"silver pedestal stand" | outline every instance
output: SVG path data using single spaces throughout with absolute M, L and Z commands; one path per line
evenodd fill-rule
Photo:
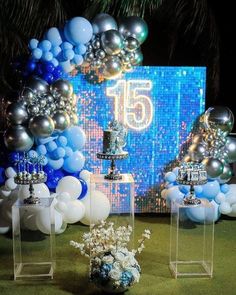
M 116 160 L 122 160 L 127 158 L 128 156 L 128 152 L 124 152 L 120 154 L 113 154 L 97 153 L 97 158 L 99 159 L 106 160 L 110 160 L 111 162 L 109 172 L 104 178 L 110 180 L 118 180 L 122 179 L 122 175 L 117 171 L 115 163 Z

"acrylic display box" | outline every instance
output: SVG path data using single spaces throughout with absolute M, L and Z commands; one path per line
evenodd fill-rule
M 39 204 L 25 204 L 19 199 L 12 207 L 12 222 L 13 244 L 14 274 L 14 280 L 25 279 L 53 279 L 55 268 L 55 224 L 54 211 L 53 198 L 41 198 Z M 39 225 L 40 219 L 43 220 L 43 224 Z M 39 226 L 41 230 L 37 230 Z
M 214 237 L 214 221 L 215 211 L 214 206 L 208 200 L 201 200 L 201 205 L 185 205 L 181 202 L 172 202 L 171 207 L 171 217 L 170 240 L 170 259 L 169 266 L 173 276 L 176 278 L 183 277 L 207 277 L 211 278 L 213 275 L 213 259 Z
M 96 216 L 96 221 L 99 221 L 99 219 L 104 219 L 101 217 L 106 217 L 106 220 L 114 222 L 115 227 L 128 225 L 132 226 L 134 232 L 134 205 L 135 191 L 134 187 L 135 183 L 133 178 L 131 174 L 121 174 L 123 179 L 115 180 L 109 180 L 104 178 L 105 174 L 92 174 L 90 180 L 90 216 Z M 99 203 L 101 203 L 101 207 L 98 208 Z M 99 209 L 102 212 L 99 215 Z M 104 195 L 107 197 L 105 199 Z M 103 201 L 104 205 L 102 206 Z M 97 200 L 100 199 L 100 201 Z

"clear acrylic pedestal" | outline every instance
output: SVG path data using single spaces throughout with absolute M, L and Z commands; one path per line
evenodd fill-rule
M 213 259 L 214 237 L 214 220 L 215 210 L 213 205 L 208 200 L 200 200 L 202 201 L 200 205 L 185 205 L 181 202 L 175 201 L 171 203 L 171 218 L 170 241 L 170 259 L 169 266 L 172 274 L 175 278 L 184 277 L 207 277 L 211 278 L 213 275 Z
M 14 274 L 14 280 L 25 279 L 53 279 L 53 276 L 55 268 L 55 224 L 54 211 L 53 198 L 41 198 L 39 204 L 25 204 L 19 199 L 12 207 L 12 222 L 13 244 Z M 48 220 L 49 228 L 48 234 L 45 234 L 37 229 L 36 223 L 37 222 L 35 217 L 40 210 L 44 210 L 43 216 Z M 31 226 L 33 230 L 29 230 L 25 224 L 25 220 L 29 219 L 31 218 L 32 222 Z
M 110 210 L 109 217 L 106 219 L 114 222 L 115 227 L 131 225 L 134 233 L 134 201 L 135 195 L 134 184 L 135 186 L 134 180 L 131 174 L 121 174 L 123 179 L 115 180 L 109 180 L 104 178 L 105 174 L 92 174 L 90 180 L 90 188 L 91 186 L 90 195 L 90 215 L 93 216 L 93 212 L 97 211 L 96 200 L 96 194 L 93 193 L 93 191 L 100 191 L 106 195 L 109 201 L 110 205 Z

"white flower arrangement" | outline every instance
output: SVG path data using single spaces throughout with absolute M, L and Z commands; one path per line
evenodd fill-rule
M 78 249 L 83 256 L 90 258 L 90 279 L 98 285 L 106 289 L 108 288 L 115 292 L 127 288 L 135 283 L 139 282 L 141 270 L 137 260 L 135 259 L 135 255 L 141 253 L 145 247 L 143 242 L 147 239 L 150 239 L 151 232 L 146 229 L 142 235 L 141 239 L 138 240 L 138 248 L 130 250 L 128 249 L 128 245 L 132 232 L 132 226 L 121 226 L 115 229 L 114 228 L 114 223 L 110 222 L 102 221 L 99 224 L 91 226 L 90 232 L 84 233 L 82 239 L 84 243 L 79 243 L 71 240 L 69 244 Z

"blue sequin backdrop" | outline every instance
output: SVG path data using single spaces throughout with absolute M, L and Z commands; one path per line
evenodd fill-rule
M 143 67 L 139 66 L 133 71 L 113 80 L 109 80 L 99 84 L 88 82 L 85 75 L 80 74 L 69 78 L 78 97 L 78 111 L 79 125 L 84 129 L 87 136 L 87 141 L 84 153 L 86 157 L 86 169 L 96 173 L 106 173 L 109 165 L 106 161 L 102 162 L 96 158 L 96 153 L 102 151 L 102 143 L 103 131 L 115 117 L 128 126 L 128 135 L 127 144 L 125 148 L 129 153 L 129 158 L 125 160 L 116 162 L 120 171 L 133 174 L 135 180 L 136 202 L 136 212 L 164 212 L 166 208 L 161 208 L 161 202 L 158 188 L 163 179 L 163 168 L 178 156 L 180 146 L 183 144 L 191 130 L 193 124 L 196 119 L 205 110 L 205 91 L 206 67 Z

